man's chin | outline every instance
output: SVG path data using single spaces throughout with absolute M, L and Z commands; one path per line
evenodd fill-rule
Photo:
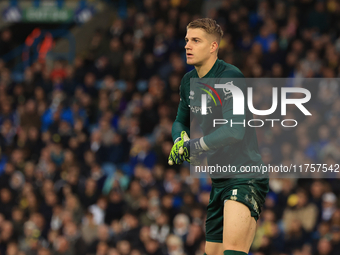
M 196 63 L 197 62 L 191 59 L 187 59 L 187 61 L 186 61 L 188 65 L 195 65 Z

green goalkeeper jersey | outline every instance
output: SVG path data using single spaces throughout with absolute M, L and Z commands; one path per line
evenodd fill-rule
M 247 106 L 246 99 L 244 102 L 244 115 L 233 115 L 233 95 L 227 89 L 214 89 L 214 85 L 211 81 L 218 82 L 219 80 L 224 84 L 227 82 L 236 86 L 242 90 L 245 99 L 247 98 L 247 90 L 243 75 L 238 68 L 221 60 L 217 59 L 210 71 L 200 80 L 195 68 L 183 77 L 180 88 L 180 101 L 178 109 L 177 116 L 172 128 L 172 136 L 174 141 L 179 137 L 182 130 L 185 130 L 190 135 L 190 123 L 195 118 L 198 122 L 203 133 L 203 139 L 208 148 L 207 157 L 208 165 L 235 166 L 239 172 L 240 166 L 259 166 L 263 163 L 259 152 L 255 128 L 248 125 L 248 120 L 253 119 L 253 116 Z M 232 177 L 236 178 L 248 178 L 261 177 L 261 173 L 248 173 L 245 177 L 244 173 L 240 175 L 236 173 Z M 201 108 L 201 94 L 207 94 L 206 115 L 202 115 Z M 230 175 L 226 177 L 218 177 L 212 176 L 213 183 L 224 182 Z M 222 125 L 213 125 L 214 119 L 220 119 L 227 120 L 229 123 Z M 192 80 L 191 86 L 190 81 L 193 77 L 197 79 Z M 231 121 L 234 125 L 230 125 Z

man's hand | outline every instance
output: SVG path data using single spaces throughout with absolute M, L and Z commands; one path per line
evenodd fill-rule
M 199 138 L 193 139 L 186 139 L 183 144 L 183 148 L 182 146 L 179 150 L 179 154 L 183 155 L 185 160 L 193 165 L 199 165 L 200 163 L 200 158 L 199 160 L 200 155 L 208 149 L 203 140 L 203 137 Z
M 188 159 L 189 158 L 189 154 L 184 153 L 184 149 L 183 148 L 184 142 L 190 140 L 190 139 L 185 131 L 181 131 L 181 136 L 177 142 L 176 141 L 172 148 L 169 156 L 168 163 L 169 165 L 178 164 L 182 164 L 186 159 L 186 154 Z

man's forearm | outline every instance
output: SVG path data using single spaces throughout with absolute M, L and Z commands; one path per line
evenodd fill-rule
M 190 111 L 188 106 L 184 99 L 182 100 L 181 100 L 178 107 L 177 114 L 175 121 L 173 124 L 172 129 L 172 137 L 174 142 L 179 138 L 181 137 L 181 132 L 184 131 L 190 136 Z
M 243 139 L 245 132 L 245 128 L 235 127 L 229 127 L 225 125 L 225 126 L 221 127 L 208 135 L 204 136 L 202 140 L 201 139 L 201 143 L 206 146 L 205 148 L 211 149 L 215 149 L 226 146 L 231 146 L 239 142 Z
M 244 129 L 236 128 L 232 128 L 222 127 L 206 136 L 199 138 L 191 139 L 184 141 L 183 146 L 183 151 L 192 158 L 196 157 L 205 152 L 210 150 L 214 150 L 226 146 L 231 146 L 239 142 L 243 139 L 244 133 Z
M 180 138 L 181 137 L 181 133 L 182 131 L 186 131 L 189 136 L 190 136 L 190 127 L 187 126 L 177 120 L 175 120 L 174 124 L 173 122 L 172 131 L 172 137 L 175 144 L 176 139 Z

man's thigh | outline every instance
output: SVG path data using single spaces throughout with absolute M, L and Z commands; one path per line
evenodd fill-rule
M 223 232 L 222 242 L 219 242 L 218 238 L 210 240 L 207 238 L 205 250 L 206 254 L 210 255 L 213 254 L 218 254 L 223 255 L 223 250 L 229 250 L 242 251 L 248 253 L 251 245 L 254 238 L 256 227 L 256 222 L 249 209 L 247 206 L 239 202 L 231 200 L 225 201 L 223 212 L 223 219 L 220 224 L 221 228 Z M 216 221 L 215 226 L 217 227 Z
M 206 232 L 206 254 L 217 254 L 213 251 L 218 251 L 222 250 L 222 254 L 225 249 L 242 251 L 246 250 L 248 251 L 253 240 L 255 231 L 256 221 L 258 219 L 261 209 L 260 209 L 264 202 L 265 196 L 268 191 L 268 182 L 265 180 L 242 180 L 242 182 L 234 183 L 220 187 L 212 187 L 209 204 L 207 209 Z M 230 238 L 231 235 L 235 238 Z
M 256 224 L 254 217 L 252 217 L 249 208 L 245 205 L 243 203 L 231 200 L 225 201 L 224 208 L 223 235 L 223 250 L 231 250 L 240 251 L 248 253 L 251 245 L 255 236 Z

